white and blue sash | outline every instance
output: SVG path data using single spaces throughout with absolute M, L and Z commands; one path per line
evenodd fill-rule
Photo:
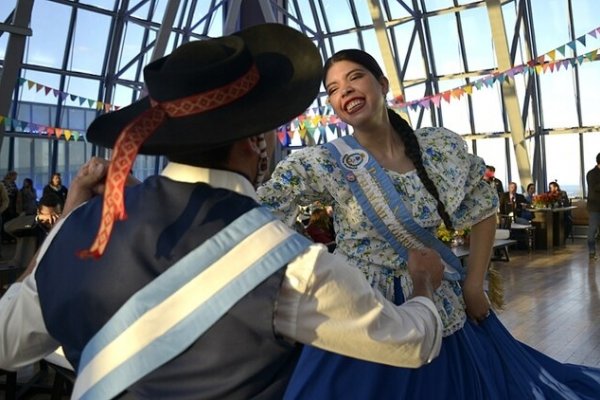
M 429 247 L 435 249 L 450 268 L 446 268 L 445 278 L 449 280 L 459 280 L 465 277 L 465 272 L 461 262 L 454 253 L 428 230 L 416 223 L 411 214 L 406 208 L 391 179 L 379 164 L 357 141 L 352 135 L 346 135 L 324 145 L 336 160 L 344 175 L 359 205 L 376 229 L 402 258 L 408 259 L 408 248 L 418 248 Z
M 119 394 L 141 378 L 178 355 L 193 343 L 244 296 L 306 249 L 312 242 L 288 228 L 264 208 L 256 208 L 241 216 L 218 233 L 188 254 L 132 296 L 95 335 L 83 350 L 72 395 L 73 399 L 109 399 Z

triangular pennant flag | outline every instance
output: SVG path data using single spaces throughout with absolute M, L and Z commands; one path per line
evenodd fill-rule
M 60 92 L 60 91 L 56 89 L 52 89 L 52 92 L 55 97 L 58 97 Z
M 298 132 L 301 139 L 304 140 L 306 136 L 307 130 L 303 128 L 301 128 Z
M 431 97 L 431 102 L 436 106 L 434 107 L 438 107 L 440 106 L 441 98 L 442 96 L 439 94 L 436 95 Z
M 595 50 L 587 53 L 583 56 L 585 57 L 591 62 L 595 60 L 597 53 L 598 50 L 597 49 Z
M 83 105 L 83 104 L 86 100 L 86 98 L 80 97 L 79 98 L 79 104 L 82 105 Z
M 109 112 L 111 108 L 111 105 L 109 104 L 105 104 L 104 107 L 105 112 Z
M 347 128 L 347 123 L 344 123 L 346 122 L 340 120 L 337 124 L 338 128 L 342 130 L 346 130 Z
M 473 88 L 472 85 L 466 85 L 462 87 L 465 93 L 467 93 L 469 95 L 473 94 L 472 93 Z
M 570 64 L 569 60 L 565 59 L 566 60 L 562 60 L 562 63 L 563 67 L 565 70 L 568 69 L 568 68 Z
M 445 101 L 449 103 L 450 102 L 451 92 L 452 91 L 444 91 L 446 92 L 442 92 L 442 97 Z
M 483 85 L 482 80 L 478 80 L 474 82 L 474 86 L 475 86 L 477 90 L 481 90 L 482 86 Z
M 514 77 L 515 73 L 514 69 L 510 69 L 506 71 L 505 75 L 508 77 Z
M 573 58 L 569 59 L 569 61 L 572 67 L 576 66 L 577 64 L 577 60 L 576 58 Z
M 569 46 L 573 52 L 574 51 L 576 50 L 576 42 L 574 41 L 570 41 L 572 42 L 567 43 L 567 46 Z
M 556 71 L 557 72 L 559 71 L 561 66 L 562 66 L 562 61 L 557 61 L 555 64 L 554 62 Z
M 310 128 L 306 128 L 308 129 L 306 130 L 309 135 L 314 138 L 314 133 L 316 129 L 315 127 L 308 127 Z
M 503 83 L 505 81 L 506 77 L 507 76 L 503 73 L 500 74 L 496 76 L 496 80 L 500 82 L 501 83 Z
M 329 130 L 333 133 L 335 133 L 336 127 L 337 125 L 334 123 L 332 123 L 328 125 Z
M 584 56 L 582 55 L 576 57 L 577 61 L 577 62 L 580 66 L 582 64 L 584 60 Z
M 19 86 L 22 86 L 27 80 L 24 78 L 18 78 L 18 81 L 17 82 Z
M 59 128 L 55 128 L 54 131 L 57 138 L 60 138 L 61 137 L 63 133 L 63 129 Z
M 311 118 L 312 126 L 317 127 L 321 120 L 321 116 L 320 115 L 316 115 Z
M 301 122 L 305 120 L 304 119 L 307 117 L 304 115 L 305 114 L 298 116 L 298 120 Z
M 45 94 L 48 95 L 52 89 L 52 88 L 44 86 Z
M 555 56 L 556 50 L 552 50 L 549 52 L 545 54 L 553 61 L 555 60 Z
M 29 80 L 27 81 L 28 89 L 30 89 L 30 91 L 35 84 L 35 82 Z
M 555 64 L 556 63 L 550 63 L 549 66 L 550 71 L 553 72 L 554 72 Z
M 595 29 L 587 33 L 590 35 L 594 38 L 598 37 L 597 36 L 597 32 Z
M 563 45 L 559 47 L 556 49 L 562 56 L 565 56 L 565 45 Z
M 535 68 L 535 72 L 539 75 L 543 73 L 543 66 L 541 65 L 536 65 Z
M 586 46 L 586 36 L 584 35 L 577 38 L 577 42 L 578 41 L 584 46 Z
M 549 70 L 549 64 L 545 64 L 541 67 L 543 67 L 543 71 L 544 73 L 547 72 L 548 68 Z
M 98 110 L 102 110 L 103 108 L 104 103 L 100 101 L 97 101 L 96 104 L 96 109 Z
M 71 101 L 75 101 L 77 98 L 77 96 L 72 94 L 69 96 Z
M 47 134 L 51 136 L 54 135 L 54 128 L 50 127 L 46 127 L 46 130 Z
M 410 104 L 409 102 L 409 107 L 414 111 L 416 111 L 417 110 L 419 105 L 418 102 L 411 102 Z
M 90 99 L 87 100 L 88 102 L 89 107 L 93 107 L 94 103 L 94 100 Z
M 78 141 L 80 136 L 79 132 L 77 131 L 71 131 L 72 134 L 75 141 Z
M 69 130 L 64 130 L 64 135 L 67 141 L 69 141 L 71 138 L 71 131 Z
M 35 85 L 36 87 L 36 91 L 38 91 L 39 92 L 44 86 L 40 84 L 36 83 Z

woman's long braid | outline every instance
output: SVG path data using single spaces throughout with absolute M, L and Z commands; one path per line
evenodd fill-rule
M 447 228 L 452 230 L 453 226 L 448 213 L 444 205 L 440 199 L 438 190 L 433 182 L 428 175 L 424 167 L 421 155 L 420 146 L 413 130 L 404 119 L 391 109 L 387 109 L 391 124 L 399 134 L 404 143 L 406 156 L 411 160 L 416 168 L 417 173 L 423 184 L 427 190 L 434 198 L 437 202 L 437 211 Z

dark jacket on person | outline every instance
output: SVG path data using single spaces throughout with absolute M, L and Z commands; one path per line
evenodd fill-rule
M 600 168 L 597 166 L 586 173 L 586 178 L 588 189 L 587 210 L 591 212 L 600 212 Z
M 523 212 L 524 204 L 527 203 L 525 198 L 522 194 L 516 193 L 512 196 L 515 196 L 511 199 L 509 192 L 504 192 L 500 197 L 500 214 L 507 215 L 514 211 L 514 215 L 520 217 Z

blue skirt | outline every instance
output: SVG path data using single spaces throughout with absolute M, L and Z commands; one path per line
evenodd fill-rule
M 364 361 L 339 355 L 308 346 L 304 350 L 286 392 L 285 399 L 436 399 L 484 399 L 488 400 L 523 399 L 600 399 L 600 369 L 570 364 L 561 363 L 516 340 L 505 328 L 495 314 L 491 313 L 487 319 L 478 325 L 467 321 L 464 328 L 443 339 L 440 355 L 429 364 L 418 369 L 400 368 Z

